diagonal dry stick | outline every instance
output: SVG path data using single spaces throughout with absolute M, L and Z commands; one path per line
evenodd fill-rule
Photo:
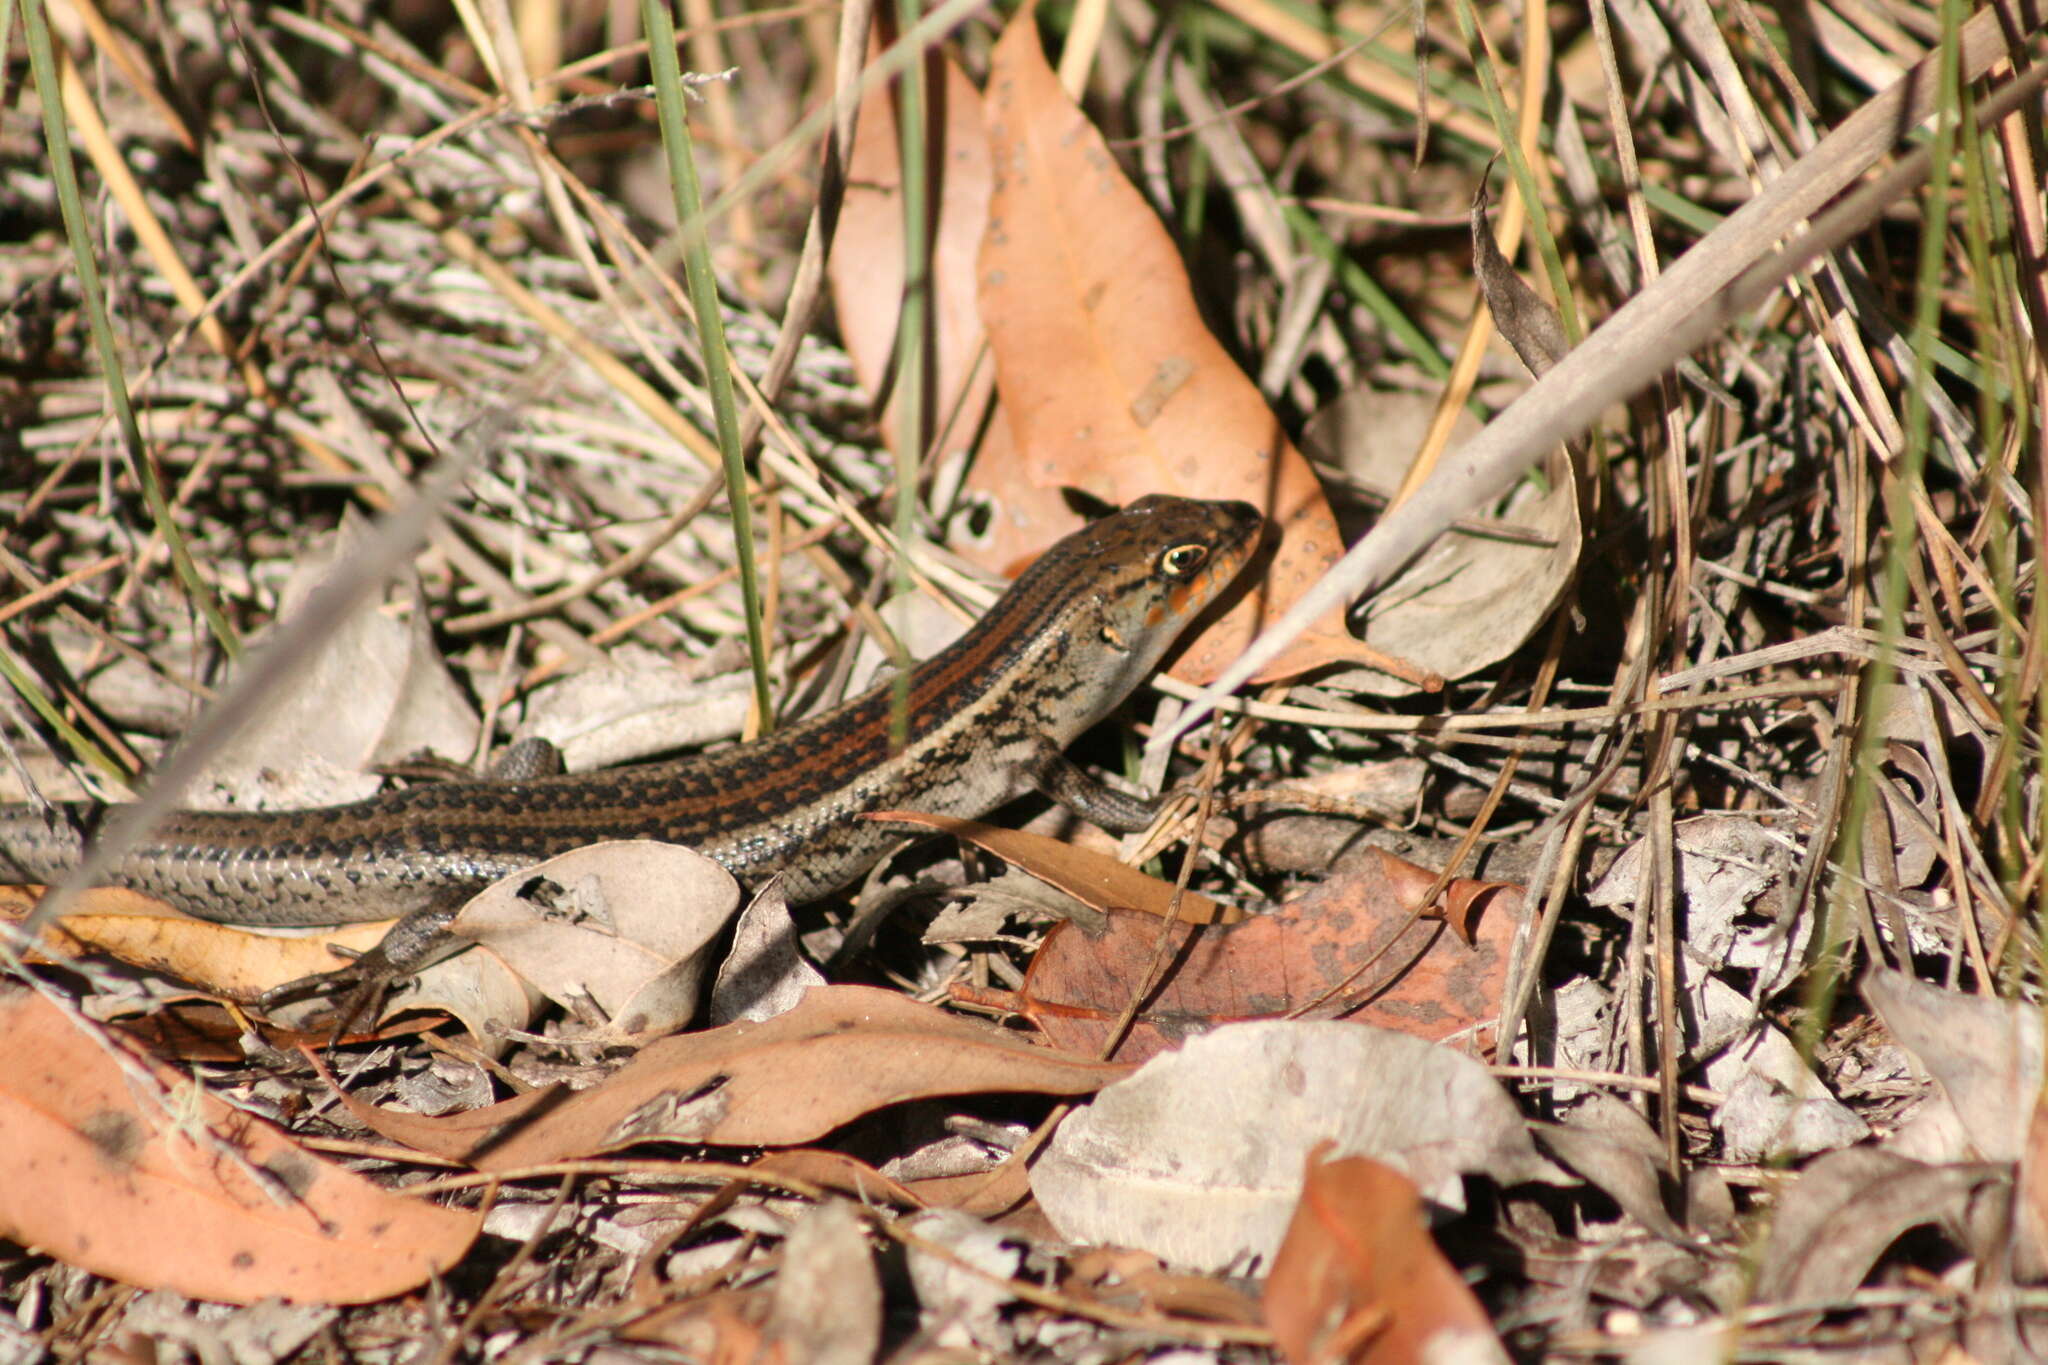
M 1928 173 L 1925 150 L 1905 155 L 1892 170 L 1818 218 L 1822 210 L 1933 111 L 1942 54 L 1934 53 L 1868 102 L 1752 200 L 1713 230 L 1439 467 L 1411 500 L 1390 512 L 1170 725 L 1157 729 L 1147 747 L 1170 745 L 1212 714 L 1217 702 L 1276 657 L 1322 614 L 1383 584 L 1451 524 L 1505 493 L 1549 448 L 1588 429 L 1608 406 L 1640 391 L 1767 296 L 1792 273 L 1856 233 Z M 2010 55 L 2002 22 L 2010 20 L 2018 42 L 2026 42 L 2048 22 L 2048 0 L 2008 0 L 1976 14 L 1961 30 L 1960 77 L 1973 81 Z M 2045 67 L 2040 60 L 1980 104 L 1979 118 L 1992 123 L 2040 88 Z

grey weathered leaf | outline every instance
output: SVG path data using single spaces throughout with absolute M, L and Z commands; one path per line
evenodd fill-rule
M 1299 1194 L 1306 1154 L 1320 1140 L 1331 1139 L 1334 1155 L 1367 1155 L 1401 1170 L 1437 1203 L 1462 1206 L 1461 1174 L 1483 1172 L 1502 1184 L 1566 1178 L 1537 1153 L 1513 1100 L 1476 1059 L 1403 1033 L 1343 1022 L 1268 1021 L 1224 1026 L 1154 1058 L 1065 1121 L 1032 1172 L 1032 1190 L 1063 1237 L 1132 1246 L 1192 1267 L 1215 1269 L 1278 1249 Z
M 1922 1148 L 1921 1155 L 1964 1156 L 1990 1161 L 2019 1160 L 2044 1076 L 2044 1036 L 2039 1006 L 1984 998 L 1931 985 L 1890 969 L 1874 968 L 1863 977 L 1861 991 L 1896 1039 L 1936 1081 L 1942 1093 L 1913 1122 L 1956 1131 L 1939 1112 L 1944 1106 L 1952 1111 L 1965 1145 L 1953 1152 Z
M 1909 1228 L 1940 1223 L 1965 1247 L 1980 1241 L 1969 1231 L 1975 1192 L 1988 1186 L 1993 1195 L 2009 1183 L 2009 1172 L 1984 1164 L 1929 1166 L 1874 1147 L 1855 1147 L 1823 1157 L 1807 1168 L 1779 1202 L 1757 1272 L 1756 1298 L 1763 1303 L 1838 1302 L 1862 1282 L 1879 1256 Z
M 1539 377 L 1557 364 L 1570 349 L 1560 315 L 1515 270 L 1496 243 L 1486 213 L 1489 201 L 1486 181 L 1482 178 L 1469 213 L 1475 273 L 1496 328 L 1534 376 Z

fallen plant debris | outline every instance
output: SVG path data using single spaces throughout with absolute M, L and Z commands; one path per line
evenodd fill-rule
M 1262 1310 L 1280 1351 L 1289 1361 L 1354 1360 L 1364 1363 L 1443 1358 L 1477 1361 L 1506 1361 L 1481 1307 L 1429 1238 L 1422 1201 L 1404 1175 L 1361 1156 L 1328 1161 L 1325 1148 L 1308 1154 L 1301 1198 L 1266 1285 Z
M 158 1286 L 195 1297 L 247 1304 L 273 1295 L 302 1302 L 364 1303 L 413 1290 L 457 1264 L 479 1231 L 475 1214 L 406 1198 L 317 1158 L 265 1121 L 234 1110 L 171 1069 L 129 1054 L 118 1041 L 93 1037 L 62 1011 L 27 990 L 11 988 L 0 1009 L 12 1047 L 0 1084 L 8 1168 L 0 1203 L 0 1234 L 116 1280 Z
M 292 936 L 196 921 L 121 888 L 57 888 L 65 916 L 0 942 L 0 1357 L 384 1361 L 402 1341 L 443 1362 L 655 1351 L 726 1362 L 1755 1359 L 2006 1362 L 2048 1356 L 2042 927 L 2048 823 L 2048 637 L 2039 528 L 2048 511 L 2048 200 L 2041 167 L 2048 15 L 2036 0 L 1319 9 L 1219 0 L 1176 6 L 643 4 L 640 14 L 536 3 L 412 12 L 27 0 L 4 42 L 0 175 L 0 828 L 49 828 L 52 800 L 210 807 L 315 808 L 451 778 L 518 781 L 743 743 L 821 712 L 958 639 L 952 683 L 1029 665 L 1030 701 L 949 718 L 1015 740 L 1060 699 L 1063 641 L 962 634 L 1045 548 L 1110 508 L 1157 492 L 1252 503 L 1271 525 L 1261 552 L 1154 680 L 1066 752 L 1019 761 L 1040 792 L 979 820 L 834 788 L 902 844 L 846 891 L 807 904 L 800 853 L 778 882 L 660 843 L 593 843 L 449 906 L 468 943 L 338 1039 L 328 1005 L 274 994 L 381 941 L 381 924 Z M 1313 617 L 1215 721 L 1181 706 L 1303 602 Z M 824 751 L 713 795 L 745 806 L 834 767 Z M 1345 551 L 1421 520 L 1451 528 L 1392 567 Z M 1129 628 L 1102 614 L 1085 657 L 1135 676 Z M 1195 602 L 1202 546 L 1169 545 L 1151 571 Z M 28 878 L 0 890 L 0 926 L 39 919 L 54 903 Z M 672 21 L 690 92 L 662 79 Z
M 1497 1015 L 1521 897 L 1501 885 L 1455 880 L 1446 889 L 1449 911 L 1419 904 L 1435 876 L 1380 850 L 1365 865 L 1336 874 L 1300 899 L 1230 925 L 1162 927 L 1157 915 L 1111 908 L 1106 926 L 1093 934 L 1078 924 L 1059 925 L 1048 933 L 1014 994 L 958 986 L 954 999 L 1016 1014 L 1036 1025 L 1057 1048 L 1100 1055 L 1136 984 L 1151 981 L 1154 962 L 1172 963 L 1109 1056 L 1138 1062 L 1225 1022 L 1271 1017 L 1340 1017 L 1438 1040 L 1480 1030 Z M 1482 900 L 1493 902 L 1476 917 L 1473 908 Z M 1172 887 L 1159 883 L 1162 901 Z

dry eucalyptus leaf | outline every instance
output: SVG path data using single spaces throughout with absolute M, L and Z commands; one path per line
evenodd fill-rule
M 142 893 L 118 887 L 90 888 L 77 902 L 82 913 L 68 915 L 44 933 L 41 950 L 57 961 L 89 950 L 234 1000 L 251 1001 L 277 987 L 345 966 L 330 947 L 360 953 L 374 947 L 390 927 L 389 922 L 370 922 L 304 930 L 247 928 L 194 919 Z M 487 1046 L 494 1046 L 505 1029 L 525 1026 L 540 1002 L 501 961 L 481 953 L 463 953 L 430 966 L 388 996 L 379 1019 L 422 1010 L 451 1014 Z M 265 1011 L 275 1022 L 327 1033 L 332 1000 L 316 995 Z M 43 887 L 0 887 L 0 921 L 18 920 L 34 909 Z
M 495 954 L 484 950 L 465 951 L 428 967 L 389 995 L 379 1014 L 380 1021 L 416 1011 L 440 1011 L 452 1016 L 465 1027 L 478 1047 L 494 1056 L 509 1047 L 509 1031 L 525 1028 L 536 1018 L 544 1002 L 543 995 Z
M 778 880 L 771 880 L 739 914 L 730 951 L 718 968 L 711 995 L 709 1018 L 714 1027 L 739 1020 L 766 1020 L 793 1008 L 810 988 L 825 985 L 825 977 L 801 955 L 796 929 Z
M 1683 937 L 1678 964 L 1679 981 L 1691 1004 L 1685 1015 L 1688 1055 L 1703 1059 L 1754 1033 L 1761 1025 L 1751 994 L 1731 987 L 1716 974 L 1732 968 L 1772 974 L 1771 981 L 1799 969 L 1814 922 L 1811 916 L 1786 917 L 1790 928 L 1782 934 L 1778 928 L 1792 870 L 1793 851 L 1753 819 L 1743 816 L 1702 816 L 1674 826 L 1678 911 Z M 1622 853 L 1587 894 L 1588 903 L 1604 908 L 1634 905 L 1643 894 L 1643 868 L 1650 844 L 1641 838 Z M 1785 1074 L 1777 1083 L 1798 1089 Z M 1816 1151 L 1840 1144 L 1824 1140 Z
M 1546 465 L 1548 488 L 1525 484 L 1496 517 L 1505 526 L 1536 537 L 1543 543 L 1528 544 L 1465 530 L 1451 530 L 1369 600 L 1362 634 L 1366 644 L 1452 679 L 1470 676 L 1517 651 L 1548 616 L 1575 571 L 1580 552 L 1581 530 L 1576 494 L 1569 467 L 1559 458 Z M 1385 396 L 1356 389 L 1316 415 L 1304 439 L 1314 451 L 1346 468 L 1370 487 L 1398 488 L 1413 449 L 1388 440 L 1375 412 Z M 1378 696 L 1410 696 L 1420 689 L 1388 674 L 1361 670 L 1344 674 L 1343 686 Z
M 1937 987 L 1889 969 L 1873 968 L 1862 978 L 1861 994 L 1876 1010 L 1895 1039 L 1936 1082 L 1939 1090 L 1914 1116 L 1900 1140 L 1911 1143 L 1926 1142 L 1927 1134 L 1913 1132 L 1926 1124 L 1961 1136 L 1959 1149 L 1928 1151 L 1946 1144 L 1906 1147 L 1933 1156 L 2003 1162 L 2020 1160 L 2043 1081 L 2043 1022 L 2038 1005 L 1983 998 Z
M 1175 885 L 1150 876 L 1107 855 L 1045 835 L 947 815 L 888 810 L 872 812 L 869 818 L 918 825 L 974 844 L 1066 893 L 1093 910 L 1132 909 L 1163 919 L 1175 901 Z M 1178 899 L 1177 918 L 1191 923 L 1236 922 L 1244 919 L 1241 911 L 1221 905 L 1198 892 L 1183 892 Z
M 274 1125 L 211 1097 L 190 1075 L 127 1052 L 116 1035 L 99 1036 L 28 990 L 0 992 L 0 1112 L 0 1234 L 56 1259 L 131 1284 L 237 1304 L 274 1296 L 305 1302 L 365 1303 L 417 1288 L 461 1260 L 479 1228 L 477 1216 L 396 1195 L 307 1152 Z
M 994 877 L 961 889 L 926 926 L 921 939 L 928 945 L 992 942 L 1004 938 L 1013 919 L 1028 923 L 1071 920 L 1099 930 L 1106 922 L 1105 917 L 1065 892 L 1016 867 L 1005 867 Z
M 1908 1229 L 1927 1224 L 1940 1224 L 1960 1246 L 1985 1249 L 1989 1241 L 1978 1233 L 1979 1218 L 1994 1213 L 2010 1183 L 2010 1172 L 2001 1167 L 1979 1164 L 1928 1166 L 1874 1147 L 1857 1147 L 1825 1156 L 1808 1167 L 1779 1200 L 1757 1272 L 1755 1298 L 1761 1303 L 1827 1303 L 1839 1301 L 1861 1284 L 1880 1255 Z
M 194 984 L 237 1000 L 250 1000 L 276 986 L 342 965 L 328 944 L 360 952 L 373 947 L 389 925 L 376 923 L 348 925 L 312 933 L 268 934 L 191 918 L 154 898 L 123 887 L 93 887 L 78 896 L 74 910 L 44 932 L 39 949 L 53 960 L 64 960 L 83 952 L 100 952 L 132 965 Z M 31 885 L 0 887 L 0 922 L 18 923 L 36 908 L 46 888 Z
M 268 695 L 261 713 L 208 761 L 203 777 L 191 788 L 189 804 L 206 806 L 305 807 L 360 799 L 377 791 L 381 781 L 369 770 L 379 764 L 422 754 L 466 755 L 475 747 L 478 719 L 449 674 L 414 590 L 406 619 L 393 619 L 374 595 L 339 620 L 293 675 L 291 684 Z M 289 619 L 367 535 L 358 522 L 350 520 L 328 545 L 301 560 L 283 591 L 278 619 Z
M 1692 1241 L 1668 1213 L 1664 1193 L 1664 1144 L 1639 1112 L 1611 1095 L 1596 1092 L 1575 1108 L 1563 1124 L 1537 1123 L 1530 1125 L 1539 1146 L 1612 1198 L 1623 1210 L 1654 1235 L 1685 1245 Z
M 937 207 L 932 226 L 930 343 L 933 412 L 946 415 L 940 466 L 956 466 L 972 446 L 973 456 L 958 502 L 988 515 L 958 518 L 948 542 L 962 556 L 987 570 L 1014 577 L 1045 548 L 1083 523 L 1057 487 L 1041 487 L 1017 476 L 1020 459 L 1007 417 L 997 400 L 978 305 L 978 261 L 994 174 L 981 94 L 957 62 L 935 49 L 927 55 L 928 132 L 931 154 L 925 172 Z M 890 374 L 903 301 L 903 230 L 898 105 L 890 86 L 877 86 L 863 98 L 840 221 L 827 269 L 840 328 L 856 378 L 871 402 L 887 397 L 878 432 L 892 447 L 903 435 Z
M 980 93 L 957 63 L 936 47 L 926 54 L 929 189 L 934 196 L 930 268 L 932 389 L 928 396 L 934 412 L 951 415 L 969 392 L 982 342 L 976 270 L 993 176 Z M 878 431 L 892 445 L 902 434 L 891 376 L 904 297 L 904 224 L 897 84 L 876 85 L 864 94 L 847 170 L 848 182 L 827 272 L 840 329 L 856 379 L 871 400 L 890 395 Z M 985 363 L 982 381 L 958 416 L 952 450 L 981 428 L 990 399 Z M 1030 545 L 1041 549 L 1065 531 L 1054 531 Z M 879 30 L 872 52 L 886 40 Z
M 1514 1102 L 1477 1060 L 1405 1034 L 1351 1023 L 1272 1021 L 1227 1025 L 1152 1060 L 1066 1120 L 1031 1173 L 1032 1190 L 1061 1234 L 1071 1240 L 1137 1247 L 1183 1265 L 1214 1271 L 1252 1257 L 1270 1257 L 1284 1233 L 1299 1194 L 1306 1155 L 1318 1141 L 1330 1139 L 1337 1155 L 1368 1155 L 1404 1171 L 1436 1203 L 1462 1207 L 1461 1173 L 1485 1173 L 1501 1184 L 1566 1178 L 1537 1154 Z
M 695 851 L 646 839 L 601 843 L 571 851 L 498 880 L 465 905 L 450 930 L 488 949 L 551 999 L 587 1020 L 587 1032 L 618 1042 L 640 1034 L 669 1032 L 686 1025 L 697 1009 L 707 947 L 731 918 L 739 902 L 739 885 L 720 865 Z M 586 1019 L 593 1006 L 599 1019 Z
M 832 1200 L 815 1208 L 795 1224 L 783 1245 L 780 1271 L 773 1280 L 765 1336 L 768 1351 L 782 1350 L 792 1365 L 870 1365 L 880 1348 L 882 1326 L 882 1293 L 861 1217 L 844 1200 Z
M 622 646 L 607 657 L 606 665 L 572 674 L 545 687 L 529 705 L 515 737 L 546 739 L 560 751 L 565 769 L 574 772 L 643 759 L 651 754 L 733 738 L 741 732 L 751 700 L 752 679 L 745 669 L 696 678 L 668 656 L 640 647 Z
M 1002 1282 L 1017 1276 L 1024 1267 L 1025 1249 L 1015 1239 L 980 1219 L 953 1209 L 937 1208 L 922 1212 L 907 1220 L 907 1229 L 922 1241 L 933 1244 L 986 1273 L 977 1274 L 914 1244 L 906 1247 L 907 1268 L 918 1299 L 921 1327 L 939 1347 L 960 1350 L 976 1348 L 1006 1357 L 1016 1349 L 1015 1333 L 1006 1326 L 1002 1310 L 1015 1299 Z
M 1482 179 L 1470 213 L 1470 231 L 1473 244 L 1475 273 L 1496 328 L 1534 376 L 1539 377 L 1562 359 L 1569 349 L 1563 323 L 1556 309 L 1544 300 L 1514 269 L 1497 244 L 1486 217 L 1488 202 L 1487 187 Z
M 1520 919 L 1521 892 L 1505 885 L 1454 877 L 1433 906 L 1423 902 L 1437 874 L 1381 849 L 1367 849 L 1344 869 L 1284 906 L 1228 924 L 1177 925 L 1167 934 L 1172 969 L 1145 1001 L 1111 1056 L 1138 1062 L 1220 1024 L 1283 1017 L 1310 1007 L 1321 1017 L 1387 1027 L 1434 1041 L 1486 1025 L 1498 1012 L 1510 948 Z M 1057 927 L 1045 938 L 1015 993 L 954 986 L 955 999 L 1017 1010 L 1059 1048 L 1099 1056 L 1127 1006 L 1132 981 L 1146 977 L 1160 949 L 1157 917 L 1111 908 L 1101 931 L 1077 922 Z M 1172 888 L 1158 881 L 1149 896 L 1162 916 Z M 1136 869 L 1117 868 L 1124 877 L 1146 880 Z M 1236 907 L 1217 907 L 1234 918 Z
M 785 1146 L 809 1142 L 874 1109 L 934 1095 L 999 1092 L 1083 1095 L 1129 1073 L 1126 1067 L 1052 1052 L 992 1026 L 959 1017 L 882 989 L 842 985 L 813 988 L 795 1008 L 764 1022 L 745 1021 L 656 1041 L 607 1080 L 572 1097 L 477 1157 L 479 1167 L 500 1170 L 592 1155 L 643 1141 L 667 1140 L 732 1146 Z
M 1922 885 L 1943 853 L 1939 832 L 1942 822 L 1939 806 L 1939 786 L 1926 751 L 1911 744 L 1894 741 L 1888 744 L 1884 767 L 1897 772 L 1882 772 L 1875 786 L 1882 798 L 1889 837 L 1891 862 L 1887 884 L 1892 887 L 1913 887 Z M 1876 840 L 1866 838 L 1862 851 L 1866 862 L 1883 854 Z
M 1188 634 L 1170 671 L 1188 681 L 1208 681 L 1343 554 L 1341 538 L 1320 484 L 1259 391 L 1206 326 L 1177 244 L 1046 62 L 1032 4 L 1018 10 L 991 51 L 985 111 L 994 175 L 980 260 L 980 309 L 1018 457 L 1014 479 L 1048 488 L 1067 484 L 1119 505 L 1154 491 L 1248 500 L 1265 514 L 1272 557 L 1262 580 Z M 1334 609 L 1258 676 L 1269 680 L 1360 655 Z
M 1507 1365 L 1508 1359 L 1482 1305 L 1432 1240 L 1424 1204 L 1411 1180 L 1387 1166 L 1359 1156 L 1324 1160 L 1310 1155 L 1300 1199 L 1266 1284 L 1261 1309 L 1282 1357 L 1292 1365 L 1404 1365 L 1410 1362 L 1456 1362 L 1460 1365 Z
M 1761 1023 L 1745 1038 L 1729 1046 L 1707 1064 L 1706 1082 L 1726 1096 L 1711 1118 L 1715 1129 L 1723 1136 L 1723 1159 L 1735 1163 L 1798 1159 L 1852 1145 L 1870 1136 L 1869 1125 L 1835 1098 L 1789 1038 L 1773 1024 Z M 1748 999 L 1715 979 L 1711 985 L 1748 1013 Z
M 1750 817 L 1713 815 L 1679 821 L 1672 832 L 1678 859 L 1677 890 L 1681 900 L 1685 944 L 1709 970 L 1728 967 L 1759 970 L 1782 966 L 1788 955 L 1778 926 L 1785 888 L 1793 870 L 1795 848 Z M 1639 840 L 1624 851 L 1587 895 L 1589 904 L 1606 907 L 1634 904 L 1640 895 L 1641 871 L 1648 849 L 1647 840 Z M 1800 956 L 1796 945 L 1790 956 L 1796 966 Z

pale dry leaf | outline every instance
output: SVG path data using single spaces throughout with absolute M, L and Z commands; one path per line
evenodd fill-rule
M 120 1315 L 120 1333 L 130 1341 L 146 1341 L 160 1362 L 169 1358 L 234 1365 L 272 1365 L 292 1358 L 318 1335 L 334 1328 L 344 1315 L 340 1307 L 290 1304 L 278 1299 L 266 1299 L 218 1316 L 196 1308 L 187 1297 L 166 1291 L 149 1291 L 134 1297 Z M 105 1355 L 119 1360 L 121 1353 L 110 1349 Z
M 2038 1283 L 2048 1271 L 2048 1103 L 2037 1100 L 2030 1122 L 2027 1138 L 2027 1149 L 2016 1170 L 2017 1191 L 2014 1206 L 2015 1274 L 2023 1283 Z
M 636 1035 L 673 1032 L 696 1013 L 706 951 L 739 906 L 739 885 L 722 866 L 693 850 L 648 840 L 606 842 L 576 849 L 498 880 L 463 906 L 450 931 L 490 950 L 523 978 L 574 1014 L 596 1007 L 601 1020 L 587 1022 L 580 1034 L 622 1043 Z
M 1548 488 L 1524 487 L 1497 517 L 1504 527 L 1538 538 L 1535 544 L 1493 537 L 1476 530 L 1459 530 L 1443 536 L 1425 554 L 1377 592 L 1366 604 L 1361 634 L 1368 644 L 1452 679 L 1469 676 L 1513 654 L 1545 622 L 1577 570 L 1582 538 L 1577 499 L 1568 465 L 1554 459 Z M 1354 389 L 1316 415 L 1304 440 L 1372 488 L 1398 488 L 1413 447 L 1391 437 L 1379 410 L 1384 405 L 1400 406 L 1399 397 Z M 1373 669 L 1344 673 L 1339 686 L 1380 696 L 1410 696 L 1421 691 L 1414 684 Z
M 1149 1062 L 1064 1121 L 1031 1174 L 1032 1190 L 1058 1230 L 1069 1240 L 1134 1246 L 1181 1264 L 1212 1270 L 1274 1253 L 1292 1214 L 1307 1152 L 1327 1138 L 1341 1155 L 1370 1155 L 1405 1172 L 1436 1202 L 1462 1207 L 1462 1173 L 1485 1173 L 1501 1184 L 1565 1178 L 1537 1154 L 1513 1101 L 1478 1061 L 1406 1034 L 1351 1023 L 1274 1021 L 1225 1025 Z
M 1922 886 L 1944 851 L 1941 846 L 1940 788 L 1926 751 L 1912 743 L 1893 741 L 1886 744 L 1885 769 L 1897 769 L 1899 773 L 1881 772 L 1875 786 L 1883 800 L 1890 836 L 1888 879 L 1884 884 L 1894 888 Z M 1887 850 L 1872 847 L 1873 840 L 1866 838 L 1862 856 L 1867 860 L 1885 857 Z M 1927 951 L 1942 951 L 1947 945 L 1929 945 Z
M 1841 1300 L 1862 1283 L 1879 1256 L 1908 1229 L 1928 1224 L 1941 1225 L 1962 1247 L 1988 1246 L 1988 1239 L 1973 1234 L 1971 1225 L 1984 1215 L 2003 1215 L 1998 1207 L 2010 1185 L 2009 1169 L 1985 1164 L 1925 1165 L 1874 1147 L 1857 1147 L 1825 1156 L 1808 1167 L 1779 1199 L 1757 1270 L 1755 1297 L 1762 1303 L 1831 1303 Z
M 1784 1033 L 1769 1022 L 1760 1022 L 1749 1035 L 1724 1049 L 1705 1067 L 1705 1082 L 1725 1095 L 1710 1119 L 1723 1141 L 1723 1160 L 1735 1163 L 1796 1160 L 1855 1144 L 1870 1136 L 1870 1126 L 1831 1094 L 1823 1080 Z M 1753 1013 L 1746 996 L 1714 980 L 1729 1012 Z
M 1788 955 L 1781 927 L 1783 894 L 1794 870 L 1795 849 L 1749 815 L 1708 815 L 1681 821 L 1674 826 L 1673 841 L 1678 860 L 1676 888 L 1680 899 L 1685 943 L 1707 969 L 1718 971 L 1727 967 L 1757 970 L 1780 966 Z M 1639 839 L 1628 847 L 1587 894 L 1589 904 L 1605 907 L 1632 905 L 1638 900 L 1647 842 Z M 1796 964 L 1810 924 L 1802 929 L 1790 955 Z
M 1691 1240 L 1672 1218 L 1665 1203 L 1664 1145 L 1642 1115 L 1612 1095 L 1596 1092 L 1574 1108 L 1563 1123 L 1534 1123 L 1531 1128 L 1539 1147 L 1604 1192 L 1649 1232 L 1670 1241 L 1686 1245 Z
M 192 787 L 188 804 L 205 807 L 300 808 L 360 799 L 375 792 L 382 782 L 371 770 L 378 764 L 430 754 L 465 756 L 475 747 L 478 719 L 448 672 L 415 589 L 406 619 L 393 619 L 373 597 L 354 606 L 298 667 L 290 686 L 270 692 L 257 716 L 209 760 L 201 777 Z M 286 621 L 361 548 L 370 533 L 351 518 L 329 543 L 300 560 L 283 592 L 278 619 Z
M 1016 1333 L 1005 1324 L 1003 1310 L 1016 1299 L 1003 1283 L 1023 1271 L 1026 1252 L 1016 1239 L 980 1219 L 954 1209 L 939 1208 L 923 1211 L 907 1221 L 907 1229 L 921 1241 L 933 1244 L 985 1273 L 978 1274 L 913 1243 L 906 1248 L 907 1269 L 919 1303 L 921 1328 L 942 1348 L 985 1350 L 1005 1357 L 1016 1351 Z
M 772 1283 L 765 1337 L 770 1349 L 780 1347 L 793 1365 L 868 1365 L 880 1348 L 882 1325 L 882 1292 L 862 1221 L 849 1202 L 834 1199 L 817 1206 L 798 1221 L 783 1244 L 780 1272 Z
M 1964 1135 L 1963 1149 L 1939 1155 L 2007 1163 L 2021 1158 L 2044 1076 L 2044 1031 L 2041 1011 L 2035 1004 L 1989 999 L 1935 986 L 1886 968 L 1871 968 L 1861 982 L 1861 995 L 1875 1008 L 1892 1036 L 1937 1083 L 1938 1092 L 1910 1122 L 1915 1125 L 1938 1124 Z
M 516 739 L 543 738 L 560 750 L 564 770 L 575 772 L 638 760 L 657 753 L 734 738 L 741 733 L 751 699 L 752 676 L 744 670 L 694 678 L 672 658 L 633 645 L 611 651 L 602 667 L 581 670 L 550 684 L 533 697 L 516 732 Z
M 826 984 L 824 976 L 804 959 L 786 899 L 777 880 L 770 880 L 742 910 L 735 925 L 731 950 L 718 967 L 711 994 L 709 1018 L 714 1027 L 740 1020 L 766 1020 L 793 1008 L 809 989 Z
M 510 1034 L 533 1023 L 545 1002 L 539 991 L 492 952 L 480 949 L 462 952 L 428 967 L 390 993 L 379 1012 L 380 1022 L 413 1012 L 439 1011 L 454 1017 L 469 1032 L 472 1043 L 487 1054 L 498 1055 L 510 1047 Z M 309 1000 L 306 1008 L 320 1007 L 323 1001 Z

